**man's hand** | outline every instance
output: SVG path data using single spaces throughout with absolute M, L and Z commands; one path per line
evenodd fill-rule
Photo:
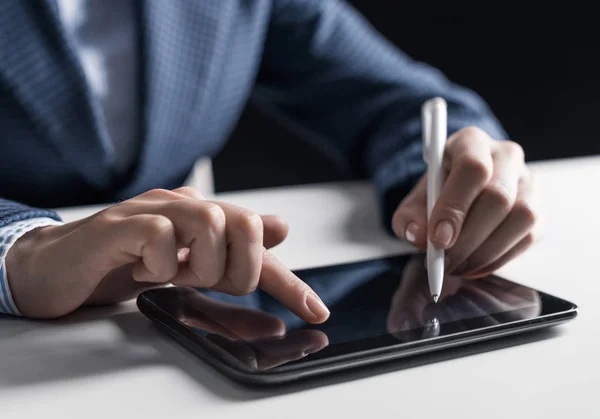
M 538 190 L 534 184 L 531 174 L 525 164 L 523 150 L 518 144 L 510 141 L 495 141 L 484 132 L 476 128 L 466 128 L 449 137 L 444 156 L 444 165 L 447 177 L 439 199 L 433 210 L 429 226 L 426 217 L 426 174 L 400 205 L 393 217 L 392 225 L 395 232 L 399 237 L 407 240 L 420 250 L 425 250 L 428 236 L 437 248 L 446 249 L 446 265 L 449 273 L 471 277 L 478 277 L 494 271 L 529 248 L 539 236 L 541 227 L 536 211 Z
M 153 190 L 110 207 L 88 218 L 59 226 L 49 226 L 33 230 L 19 239 L 8 253 L 6 261 L 8 279 L 16 305 L 26 317 L 51 318 L 68 314 L 84 304 L 102 304 L 113 303 L 133 298 L 143 290 L 167 283 L 210 289 L 236 295 L 248 294 L 258 287 L 274 297 L 305 321 L 319 324 L 327 319 L 329 312 L 313 291 L 266 250 L 284 240 L 287 234 L 287 224 L 278 217 L 257 215 L 248 210 L 230 204 L 205 200 L 192 188 L 185 187 L 173 191 Z

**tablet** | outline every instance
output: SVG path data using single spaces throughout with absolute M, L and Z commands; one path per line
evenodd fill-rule
M 430 297 L 423 255 L 419 254 L 364 261 L 297 271 L 295 273 L 316 291 L 331 311 L 330 317 L 324 324 L 314 325 L 304 322 L 267 294 L 259 290 L 241 298 L 211 291 L 180 287 L 156 289 L 142 293 L 137 300 L 140 311 L 202 360 L 229 377 L 244 383 L 265 385 L 283 383 L 429 352 L 560 324 L 576 317 L 578 310 L 575 304 L 494 275 L 475 280 L 446 275 L 441 298 L 436 305 Z

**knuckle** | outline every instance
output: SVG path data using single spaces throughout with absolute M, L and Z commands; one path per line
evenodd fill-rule
M 226 218 L 225 214 L 223 210 L 219 205 L 212 203 L 203 203 L 200 207 L 201 219 L 209 229 L 220 231 L 224 229 L 226 224 Z
M 163 236 L 167 234 L 172 234 L 174 230 L 174 227 L 170 219 L 164 216 L 160 215 L 154 215 L 146 218 L 144 224 L 144 230 L 147 236 L 152 237 Z
M 475 126 L 469 126 L 460 130 L 461 137 L 468 141 L 479 141 L 479 138 L 483 135 L 488 135 L 483 130 Z
M 172 196 L 172 192 L 166 189 L 161 188 L 157 188 L 148 191 L 140 195 L 140 197 L 161 198 L 166 198 Z
M 263 228 L 263 224 L 262 219 L 259 215 L 249 210 L 243 210 L 239 215 L 239 221 L 241 230 L 247 235 L 248 235 L 251 242 L 258 241 L 262 236 Z
M 523 201 L 517 201 L 513 208 L 513 212 L 516 217 L 521 220 L 526 226 L 531 227 L 535 225 L 538 220 L 538 216 L 533 208 L 527 202 Z
M 499 183 L 495 183 L 495 184 L 487 186 L 484 192 L 485 195 L 494 207 L 502 210 L 508 212 L 514 203 L 514 199 L 508 188 L 505 184 Z
M 131 198 L 133 199 L 126 200 L 116 204 L 109 208 L 108 211 L 112 211 L 119 212 L 127 214 L 128 213 L 135 213 L 135 209 L 138 207 L 139 203 L 136 199 L 137 198 Z
M 440 209 L 437 214 L 436 219 L 440 220 L 445 219 L 449 220 L 455 224 L 453 225 L 462 225 L 467 215 L 466 210 L 460 207 L 465 204 L 458 202 L 451 202 L 446 202 L 444 207 Z
M 97 214 L 92 220 L 93 224 L 97 226 L 102 229 L 109 229 L 115 227 L 120 224 L 121 218 L 116 215 L 112 210 L 112 208 L 110 208 Z
M 186 196 L 191 197 L 197 198 L 201 198 L 201 194 L 194 188 L 190 186 L 183 186 L 179 188 L 175 191 Z
M 519 144 L 515 142 L 511 141 L 506 141 L 502 143 L 502 147 L 508 155 L 509 155 L 515 159 L 520 161 L 524 161 L 525 159 L 525 153 L 523 147 Z
M 467 155 L 462 158 L 460 162 L 460 166 L 467 172 L 474 183 L 487 183 L 492 175 L 492 168 L 485 162 L 473 156 Z
M 196 189 L 190 186 L 183 186 L 177 189 L 179 190 L 179 191 L 191 194 L 195 194 L 197 192 Z

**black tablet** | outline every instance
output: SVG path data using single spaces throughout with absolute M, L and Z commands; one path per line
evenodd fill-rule
M 197 356 L 229 377 L 242 382 L 256 384 L 276 384 L 443 349 L 559 324 L 575 317 L 578 309 L 573 303 L 496 276 L 472 280 L 446 275 L 442 297 L 434 304 L 429 294 L 423 255 L 409 255 L 296 271 L 297 275 L 311 286 L 331 310 L 331 317 L 321 325 L 307 324 L 261 290 L 243 297 L 235 297 L 215 292 L 190 288 L 173 287 L 146 291 L 138 297 L 138 306 L 143 313 Z

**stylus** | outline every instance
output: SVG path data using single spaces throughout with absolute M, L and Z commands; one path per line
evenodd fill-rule
M 428 226 L 431 214 L 440 194 L 444 182 L 443 155 L 447 137 L 447 105 L 444 99 L 438 97 L 425 101 L 422 108 L 423 159 L 427 164 L 427 214 Z M 435 248 L 428 237 L 426 258 L 429 285 L 431 296 L 436 303 L 442 291 L 444 273 L 444 250 Z

